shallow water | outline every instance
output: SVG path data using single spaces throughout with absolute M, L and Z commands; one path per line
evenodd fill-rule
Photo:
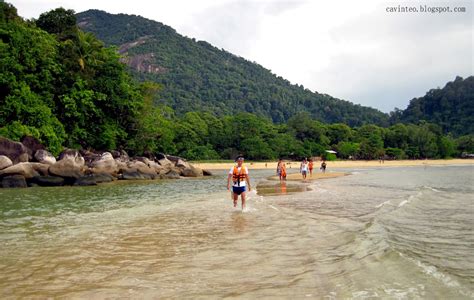
M 225 173 L 209 178 L 151 182 L 117 183 L 93 187 L 40 188 L 0 190 L 0 298 L 118 298 L 212 298 L 235 297 L 358 299 L 376 298 L 409 299 L 474 299 L 474 213 L 473 194 L 474 170 L 472 166 L 452 167 L 413 167 L 346 171 L 352 172 L 351 176 L 319 181 L 302 185 L 306 192 L 296 193 L 292 190 L 286 194 L 278 193 L 278 183 L 265 180 L 272 172 L 250 170 L 255 186 L 271 186 L 278 196 L 249 194 L 248 210 L 234 209 L 225 185 Z

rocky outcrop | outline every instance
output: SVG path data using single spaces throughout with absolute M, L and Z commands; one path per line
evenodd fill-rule
M 3 155 L 8 157 L 13 163 L 14 164 L 21 162 L 28 162 L 28 150 L 22 143 L 13 141 L 2 137 L 0 137 L 0 155 Z
M 161 175 L 160 178 L 165 179 L 178 179 L 180 178 L 180 174 L 175 170 L 170 170 L 164 174 Z
M 15 165 L 13 165 L 0 171 L 0 176 L 6 177 L 4 176 L 20 175 L 27 179 L 31 179 L 32 178 L 40 175 L 34 167 L 33 163 L 29 163 L 25 162 L 27 163 L 19 163 Z
M 41 150 L 37 150 L 34 155 L 35 160 L 41 163 L 51 165 L 57 162 L 55 157 L 49 152 L 47 150 L 39 149 Z
M 158 175 L 155 171 L 155 170 L 151 168 L 143 162 L 141 161 L 132 161 L 128 163 L 127 162 L 126 168 L 122 169 L 122 179 L 155 179 Z
M 203 176 L 213 176 L 212 172 L 208 170 L 204 169 L 202 169 L 203 173 Z
M 44 150 L 45 148 L 38 139 L 35 138 L 31 136 L 24 136 L 21 140 L 21 144 L 23 144 L 26 148 L 29 158 L 30 162 L 33 158 L 35 153 L 39 150 Z
M 33 177 L 30 181 L 30 182 L 39 186 L 63 186 L 65 182 L 64 178 L 55 176 L 36 176 L 38 177 Z
M 76 179 L 84 175 L 85 160 L 84 159 L 77 150 L 67 149 L 60 154 L 59 159 L 56 163 L 50 166 L 49 171 L 51 175 L 59 176 L 65 178 L 72 178 Z
M 115 160 L 110 152 L 104 152 L 95 160 L 90 163 L 90 169 L 91 173 L 96 174 L 109 174 L 113 176 L 117 177 L 120 169 L 119 166 Z
M 11 175 L 13 176 L 8 176 L 4 177 L 1 181 L 1 187 L 4 188 L 26 188 L 27 186 L 26 178 L 21 175 Z
M 162 158 L 157 161 L 159 165 L 161 165 L 163 168 L 168 169 L 174 167 L 175 164 L 171 161 L 165 157 L 163 158 Z
M 101 152 L 86 150 L 65 149 L 57 159 L 49 152 L 34 138 L 24 138 L 23 140 L 29 146 L 0 137 L 0 152 L 5 154 L 0 156 L 0 173 L 1 187 L 23 187 L 26 183 L 30 186 L 93 185 L 118 179 L 134 180 L 165 179 L 178 179 L 184 177 L 199 177 L 209 173 L 191 165 L 184 158 L 166 155 L 161 153 L 155 154 L 147 152 L 142 156 L 130 158 L 128 154 L 124 151 Z M 28 162 L 29 158 L 33 159 L 38 162 Z
M 12 163 L 11 159 L 4 155 L 0 155 L 0 170 L 2 170 L 13 165 L 13 161 Z
M 203 170 L 199 168 L 192 166 L 187 167 L 189 168 L 185 168 L 181 170 L 181 176 L 188 177 L 202 177 L 203 175 Z

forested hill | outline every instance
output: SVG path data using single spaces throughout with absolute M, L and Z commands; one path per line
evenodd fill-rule
M 458 77 L 452 82 L 448 82 L 444 88 L 440 89 L 432 89 L 426 93 L 423 97 L 412 99 L 407 108 L 403 111 L 399 111 L 392 115 L 392 123 L 400 122 L 409 123 L 417 123 L 424 120 L 428 122 L 437 124 L 442 128 L 444 133 L 451 133 L 456 136 L 459 136 L 474 133 L 474 76 L 470 76 L 465 79 Z
M 249 112 L 268 117 L 277 123 L 283 123 L 298 112 L 307 111 L 314 119 L 329 123 L 343 122 L 351 126 L 359 126 L 363 124 L 375 124 L 384 126 L 388 124 L 388 115 L 377 110 L 334 98 L 328 95 L 309 91 L 302 86 L 294 85 L 259 65 L 212 46 L 208 42 L 198 41 L 182 36 L 169 26 L 137 16 L 121 14 L 115 15 L 96 10 L 90 10 L 76 15 L 78 24 L 83 30 L 91 32 L 108 45 L 116 45 L 123 56 L 123 60 L 131 67 L 133 75 L 140 79 L 160 83 L 165 87 L 160 92 L 158 101 L 172 107 L 178 115 L 191 111 L 207 111 L 219 116 L 244 112 Z

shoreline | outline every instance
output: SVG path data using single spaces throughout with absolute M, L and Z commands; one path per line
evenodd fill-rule
M 299 181 L 305 183 L 305 182 L 309 182 L 317 180 L 335 178 L 349 175 L 348 173 L 338 172 L 332 172 L 320 173 L 322 172 L 316 173 L 314 171 L 311 177 L 308 173 L 306 179 L 303 179 L 301 174 L 299 173 L 291 173 L 287 174 L 286 181 Z M 274 175 L 267 178 L 268 180 L 275 181 L 279 181 L 279 176 Z
M 377 160 L 369 161 L 358 160 L 354 161 L 344 160 L 346 161 L 326 161 L 328 170 L 340 168 L 360 168 L 383 167 L 423 166 L 427 166 L 470 165 L 474 165 L 474 159 L 450 159 L 446 160 L 393 160 L 381 162 Z M 234 161 L 214 163 L 212 162 L 193 162 L 189 162 L 194 166 L 202 169 L 211 170 L 222 170 L 229 169 L 234 166 Z M 263 162 L 246 161 L 245 164 L 249 169 L 276 169 L 277 161 Z M 285 161 L 288 173 L 293 169 L 298 170 L 300 165 L 300 161 Z M 313 173 L 316 174 L 321 174 L 319 168 L 321 161 L 316 161 Z

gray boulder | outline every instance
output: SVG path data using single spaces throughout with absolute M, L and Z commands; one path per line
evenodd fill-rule
M 114 179 L 111 175 L 107 174 L 103 173 L 105 174 L 91 174 L 83 176 L 78 178 L 74 183 L 75 186 L 89 186 L 96 185 L 100 183 L 109 182 L 113 181 Z
M 0 170 L 4 169 L 13 165 L 13 163 L 10 158 L 4 155 L 0 155 Z
M 102 174 L 95 174 L 91 175 L 94 176 L 96 182 L 98 183 L 102 183 L 111 182 L 117 179 L 109 174 L 105 173 L 100 173 Z
M 79 152 L 82 157 L 84 158 L 85 164 L 87 166 L 91 167 L 93 162 L 99 159 L 101 155 L 98 153 L 92 151 L 86 150 L 80 150 Z M 72 154 L 71 152 L 70 154 Z
M 185 177 L 202 177 L 203 175 L 203 170 L 199 168 L 192 166 L 188 167 L 190 168 L 185 168 L 181 170 L 181 175 Z
M 202 169 L 203 173 L 203 176 L 212 176 L 213 175 L 211 171 L 204 169 Z
M 164 158 L 162 158 L 158 160 L 158 164 L 160 164 L 164 169 L 168 169 L 168 170 L 175 166 L 175 165 L 172 161 L 168 160 L 165 156 Z
M 116 161 L 126 162 L 130 161 L 129 155 L 123 150 L 119 151 L 113 150 L 115 151 L 111 151 L 111 153 L 113 157 Z
M 114 158 L 110 152 L 105 152 L 96 160 L 92 161 L 90 171 L 95 174 L 102 174 L 104 173 L 109 174 L 113 176 L 117 176 L 120 170 L 119 166 Z
M 183 158 L 176 156 L 169 155 L 165 155 L 166 158 L 171 161 L 175 164 L 179 161 L 177 160 L 183 160 Z M 162 157 L 158 158 L 161 159 L 161 158 Z
M 191 168 L 191 165 L 186 161 L 182 159 L 178 159 L 175 165 L 177 167 L 181 169 L 187 169 Z
M 158 163 L 154 161 L 150 161 L 148 166 L 157 174 L 160 174 L 162 171 L 163 173 L 164 167 L 159 164 Z
M 179 172 L 173 169 L 164 174 L 160 175 L 160 178 L 165 179 L 180 179 L 181 177 Z
M 27 187 L 27 183 L 25 179 L 26 178 L 21 175 L 11 175 L 13 176 L 8 176 L 3 178 L 1 181 L 1 187 L 4 188 L 25 188 Z
M 85 163 L 85 161 L 83 157 L 78 150 L 72 149 L 65 149 L 64 151 L 60 153 L 59 157 L 59 161 L 68 159 L 71 160 L 75 160 L 76 164 L 82 164 L 83 167 Z
M 15 165 L 13 165 L 0 171 L 0 176 L 4 176 L 19 175 L 27 179 L 31 179 L 32 178 L 40 175 L 36 169 L 40 170 L 40 168 L 39 167 L 34 165 L 33 163 L 23 162 L 24 163 L 19 163 Z
M 157 176 L 155 175 L 154 175 L 138 172 L 140 171 L 135 171 L 127 170 L 122 173 L 122 177 L 121 178 L 125 180 L 148 180 L 153 179 Z
M 50 174 L 66 178 L 74 178 L 76 179 L 83 176 L 83 172 L 85 164 L 84 158 L 80 155 L 78 151 L 72 150 L 68 152 L 63 151 L 60 156 L 60 160 L 54 164 L 50 166 L 49 171 Z
M 39 173 L 41 175 L 45 176 L 49 175 L 49 169 L 50 165 L 49 164 L 33 162 L 31 162 L 27 164 L 30 164 L 33 168 L 33 169 Z M 25 164 L 27 163 L 22 163 Z
M 55 176 L 35 176 L 37 177 L 33 177 L 30 182 L 39 186 L 60 186 L 64 185 L 64 178 Z
M 132 172 L 137 172 L 141 173 L 145 177 L 151 179 L 153 179 L 158 176 L 154 169 L 151 168 L 144 163 L 140 161 L 132 161 L 127 164 L 127 170 L 125 171 Z
M 21 162 L 28 162 L 28 150 L 22 143 L 13 141 L 3 137 L 0 137 L 0 155 L 3 155 L 8 157 L 13 163 L 14 164 Z
M 34 156 L 33 155 L 36 151 L 45 149 L 45 146 L 41 144 L 41 142 L 37 139 L 31 136 L 25 136 L 21 139 L 21 143 L 26 147 L 29 158 L 29 160 L 32 160 Z
M 37 150 L 34 155 L 35 160 L 41 163 L 51 165 L 57 162 L 55 157 L 49 152 L 47 150 L 39 149 L 41 150 Z

